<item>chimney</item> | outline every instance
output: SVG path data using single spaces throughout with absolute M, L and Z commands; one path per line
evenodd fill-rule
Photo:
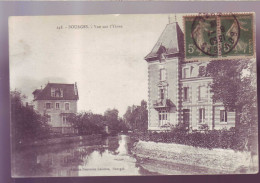
M 75 95 L 78 95 L 77 84 L 77 82 L 75 82 L 74 87 L 74 91 Z
M 174 14 L 171 14 L 168 16 L 169 24 L 174 23 L 178 22 L 177 21 L 176 14 L 172 15 Z

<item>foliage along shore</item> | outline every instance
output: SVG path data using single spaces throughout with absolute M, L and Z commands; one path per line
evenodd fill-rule
M 76 136 L 72 136 L 58 137 L 46 139 L 37 140 L 29 142 L 25 144 L 21 144 L 20 147 L 21 148 L 23 148 L 31 146 L 43 146 L 50 145 L 61 144 L 65 144 L 77 142 L 81 142 L 84 141 L 84 143 L 90 142 L 94 143 L 92 142 L 100 141 L 102 139 L 102 135 L 100 134 L 92 134 L 94 135 Z
M 137 141 L 139 140 L 144 141 L 148 141 L 160 143 L 171 143 L 187 145 L 195 147 L 198 147 L 210 149 L 216 148 L 227 149 L 231 149 L 237 151 L 251 151 L 252 154 L 257 154 L 257 143 L 254 136 L 250 136 L 249 139 L 245 137 L 243 139 L 240 135 L 239 131 L 234 128 L 229 130 L 225 129 L 221 130 L 213 130 L 195 131 L 189 132 L 179 125 L 177 125 L 170 130 L 172 131 L 160 132 L 162 133 L 154 132 L 136 132 L 129 135 Z

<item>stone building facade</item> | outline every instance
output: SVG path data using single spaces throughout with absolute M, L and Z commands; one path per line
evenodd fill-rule
M 70 84 L 52 83 L 48 83 L 45 87 L 44 89 L 37 89 L 33 92 L 34 98 L 33 103 L 34 109 L 40 113 L 42 115 L 47 115 L 48 119 L 48 123 L 51 125 L 53 132 L 58 133 L 73 133 L 75 132 L 73 128 L 71 126 L 67 118 L 69 114 L 73 113 L 77 113 L 77 102 L 79 98 L 78 93 L 77 84 Z
M 150 53 L 145 58 L 148 64 L 148 130 L 160 131 L 169 130 L 171 125 L 175 125 L 181 122 L 190 130 L 199 130 L 207 127 L 210 129 L 218 129 L 234 127 L 235 125 L 235 112 L 226 111 L 222 103 L 213 102 L 209 84 L 212 82 L 212 78 L 206 76 L 206 66 L 211 61 L 184 62 L 184 35 L 177 22 L 168 24 Z

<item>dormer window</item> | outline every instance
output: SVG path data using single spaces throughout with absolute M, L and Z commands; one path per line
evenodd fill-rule
M 161 62 L 165 61 L 166 57 L 165 58 L 166 48 L 162 45 L 161 44 L 157 52 L 157 53 L 159 57 L 159 61 Z
M 54 97 L 59 97 L 57 98 L 63 97 L 63 90 L 59 88 L 51 88 L 51 96 Z
M 189 78 L 190 76 L 189 72 L 189 68 L 184 68 L 183 71 L 183 78 Z
M 194 66 L 190 66 L 190 77 L 193 77 L 194 70 Z
M 166 58 L 164 53 L 163 53 L 161 54 L 160 55 L 160 62 L 166 61 L 165 60 Z
M 206 75 L 206 67 L 204 66 L 199 66 L 199 77 L 207 76 Z
M 61 95 L 61 94 L 60 90 L 56 90 L 55 93 L 55 97 L 60 97 Z

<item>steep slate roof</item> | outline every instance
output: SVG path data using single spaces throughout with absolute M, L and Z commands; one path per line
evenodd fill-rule
M 41 89 L 37 89 L 32 93 L 34 96 L 38 96 L 38 94 L 43 90 Z
M 156 59 L 163 52 L 166 54 L 164 55 L 169 55 L 181 53 L 182 55 L 184 47 L 183 41 L 184 42 L 183 38 L 184 38 L 183 34 L 178 24 L 179 23 L 171 23 L 169 24 L 168 24 L 162 33 L 160 37 L 150 53 L 145 57 L 145 60 L 150 61 L 148 60 L 153 58 Z
M 44 89 L 40 90 L 36 89 L 33 93 L 34 94 L 36 92 L 40 92 L 35 96 L 34 100 L 77 100 L 79 99 L 78 95 L 77 86 L 73 84 L 69 84 L 55 83 L 48 83 Z M 63 96 L 61 97 L 52 97 L 51 94 L 51 88 L 58 88 L 62 90 L 63 90 Z

